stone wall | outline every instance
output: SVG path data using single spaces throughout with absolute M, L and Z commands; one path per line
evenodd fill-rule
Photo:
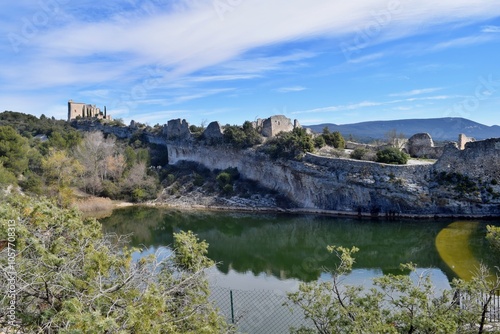
M 475 140 L 474 138 L 468 137 L 464 134 L 459 134 L 458 141 L 458 148 L 461 150 L 465 149 L 466 144 L 470 142 L 474 142 Z
M 455 144 L 447 144 L 441 157 L 435 164 L 435 170 L 439 172 L 458 173 L 474 179 L 490 180 L 495 179 L 500 183 L 500 138 L 495 138 L 482 141 L 472 142 L 466 143 L 464 149 L 460 150 Z
M 266 119 L 262 123 L 262 130 L 261 134 L 265 137 L 272 137 L 276 136 L 279 132 L 289 132 L 294 129 L 294 125 L 290 119 L 283 115 L 276 115 Z

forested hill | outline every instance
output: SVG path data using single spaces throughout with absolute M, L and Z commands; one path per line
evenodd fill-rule
M 479 140 L 482 139 L 500 137 L 500 126 L 497 125 L 491 126 L 484 125 L 467 119 L 461 118 L 448 117 L 446 118 L 422 119 L 410 119 L 386 121 L 374 121 L 340 125 L 328 123 L 308 126 L 315 132 L 321 132 L 327 126 L 331 132 L 338 131 L 346 138 L 352 137 L 358 140 L 364 140 L 383 139 L 388 132 L 394 130 L 409 137 L 417 133 L 429 133 L 433 139 L 441 141 L 452 140 L 456 141 L 460 133 Z

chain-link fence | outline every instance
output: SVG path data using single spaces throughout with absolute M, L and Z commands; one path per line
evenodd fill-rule
M 236 325 L 239 332 L 253 334 L 272 334 L 290 333 L 290 328 L 305 325 L 311 326 L 313 324 L 304 318 L 302 310 L 290 303 L 285 292 L 281 291 L 265 290 L 240 290 L 217 287 L 211 287 L 211 294 L 210 298 L 228 320 L 228 322 Z
M 297 328 L 304 325 L 310 328 L 314 328 L 312 321 L 304 318 L 303 312 L 300 308 L 289 301 L 286 292 L 277 290 L 241 290 L 225 288 L 212 285 L 210 299 L 218 307 L 220 311 L 226 318 L 228 322 L 236 325 L 238 332 L 252 334 L 273 334 L 290 333 L 290 328 L 294 327 Z M 486 311 L 485 316 L 486 323 L 492 324 L 495 328 L 499 329 L 500 323 L 500 291 L 497 291 L 493 296 Z M 470 301 L 470 297 L 464 294 L 459 294 L 456 296 L 459 305 L 463 305 Z

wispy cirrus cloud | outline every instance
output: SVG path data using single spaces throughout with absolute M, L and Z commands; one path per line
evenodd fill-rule
M 475 45 L 486 43 L 492 41 L 495 37 L 488 35 L 477 35 L 475 36 L 469 36 L 457 38 L 447 41 L 441 42 L 433 46 L 429 51 L 440 51 L 452 48 L 469 47 Z
M 308 88 L 301 86 L 292 86 L 290 87 L 282 87 L 275 90 L 276 92 L 283 93 L 298 92 L 306 90 Z
M 373 107 L 377 107 L 396 104 L 420 101 L 429 101 L 446 100 L 458 97 L 457 96 L 447 95 L 435 95 L 437 96 L 421 97 L 415 97 L 404 99 L 400 99 L 384 101 L 364 101 L 350 104 L 338 105 L 331 106 L 298 111 L 292 112 L 292 114 L 298 114 L 321 113 L 328 112 L 347 111 L 360 109 L 365 108 Z
M 500 26 L 488 25 L 482 27 L 481 32 L 486 33 L 500 33 Z
M 444 88 L 442 87 L 432 87 L 434 88 L 430 88 L 416 89 L 408 91 L 390 94 L 389 95 L 389 96 L 394 97 L 401 97 L 414 96 L 431 93 L 442 90 Z
M 180 104 L 225 93 L 225 89 L 240 89 L 223 87 L 226 83 L 247 80 L 263 79 L 270 75 L 306 67 L 323 53 L 311 44 L 303 48 L 282 49 L 283 45 L 316 40 L 338 41 L 358 38 L 357 33 L 369 24 L 378 24 L 374 13 L 386 13 L 388 6 L 387 0 L 341 2 L 318 0 L 276 0 L 271 2 L 263 0 L 229 1 L 232 10 L 222 13 L 214 9 L 213 1 L 199 0 L 105 1 L 54 1 L 18 0 L 0 13 L 0 86 L 4 95 L 17 96 L 24 92 L 23 99 L 36 98 L 29 91 L 45 91 L 50 106 L 61 102 L 61 96 L 77 98 L 87 92 L 100 90 L 107 93 L 97 98 L 125 101 L 142 107 L 149 103 L 157 105 Z M 388 24 L 379 27 L 382 33 L 370 40 L 370 46 L 419 34 L 438 26 L 451 26 L 458 22 L 482 22 L 500 15 L 500 6 L 490 0 L 422 0 L 418 2 L 403 1 L 397 13 L 391 13 Z M 474 45 L 492 40 L 495 36 L 484 34 L 436 43 L 435 50 Z M 348 66 L 367 67 L 386 56 L 387 52 L 374 52 L 351 60 Z M 498 26 L 484 26 L 481 32 L 497 32 Z M 165 73 L 157 75 L 149 73 L 148 68 L 156 68 Z M 52 9 L 42 4 L 55 4 Z M 155 80 L 159 83 L 154 85 L 147 84 Z M 335 66 L 338 62 L 332 61 L 329 66 Z

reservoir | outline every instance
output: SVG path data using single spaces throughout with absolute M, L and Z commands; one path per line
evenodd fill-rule
M 499 226 L 500 221 L 424 220 L 398 220 L 394 221 L 342 218 L 319 215 L 299 215 L 264 213 L 195 211 L 181 211 L 173 209 L 142 207 L 138 206 L 115 210 L 111 216 L 100 220 L 105 232 L 130 236 L 130 245 L 144 249 L 137 257 L 168 247 L 173 243 L 173 232 L 192 230 L 200 239 L 209 242 L 208 256 L 218 265 L 207 272 L 211 287 L 218 293 L 224 294 L 224 301 L 218 300 L 221 309 L 230 319 L 229 299 L 225 300 L 230 291 L 234 298 L 234 306 L 238 306 L 238 294 L 256 299 L 239 304 L 252 305 L 252 309 L 262 307 L 262 298 L 268 300 L 270 295 L 280 295 L 274 305 L 266 304 L 268 314 L 286 301 L 286 292 L 296 291 L 300 282 L 307 282 L 330 279 L 329 269 L 335 266 L 337 259 L 326 250 L 327 245 L 350 247 L 359 247 L 352 273 L 346 277 L 346 283 L 370 287 L 372 278 L 391 273 L 400 274 L 399 264 L 411 262 L 416 264 L 419 272 L 429 274 L 438 289 L 446 289 L 453 278 L 471 279 L 473 270 L 482 262 L 492 267 L 496 265 L 485 237 L 487 224 Z M 261 318 L 261 326 L 267 328 L 276 322 L 276 318 L 266 319 Z M 263 332 L 250 327 L 256 324 L 254 319 L 241 330 L 249 332 Z M 287 332 L 287 324 L 280 329 L 274 329 L 270 332 Z M 238 310 L 232 312 L 238 314 Z

